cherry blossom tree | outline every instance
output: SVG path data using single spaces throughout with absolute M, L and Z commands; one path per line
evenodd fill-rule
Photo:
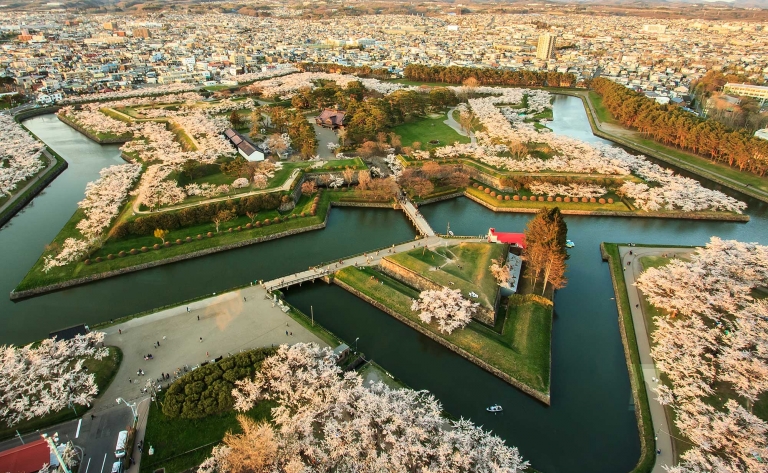
M 697 249 L 688 262 L 675 259 L 664 267 L 647 269 L 636 281 L 650 303 L 663 310 L 655 320 L 657 328 L 654 332 L 652 353 L 658 368 L 668 376 L 669 385 L 662 384 L 657 388 L 659 402 L 672 406 L 677 415 L 676 425 L 696 446 L 684 454 L 682 465 L 670 470 L 678 473 L 706 471 L 765 472 L 761 458 L 768 458 L 767 424 L 750 412 L 753 404 L 768 388 L 768 302 L 752 297 L 753 288 L 768 285 L 768 247 L 713 237 L 705 247 Z M 714 386 L 727 385 L 734 394 L 721 410 L 708 400 L 717 393 Z
M 513 473 L 523 471 L 528 467 L 516 448 L 506 446 L 502 440 L 475 426 L 467 420 L 449 421 L 441 415 L 442 407 L 428 392 L 405 389 L 394 390 L 381 383 L 364 386 L 362 378 L 355 372 L 343 373 L 336 363 L 336 358 L 331 349 L 300 343 L 292 346 L 282 345 L 276 354 L 265 361 L 254 379 L 238 382 L 233 394 L 237 411 L 246 411 L 262 400 L 272 400 L 278 404 L 271 412 L 276 427 L 245 421 L 243 435 L 228 437 L 223 445 L 215 448 L 212 455 L 200 468 L 200 473 L 238 473 L 243 462 L 248 462 L 255 471 L 306 472 L 351 471 L 366 473 L 400 471 L 446 473 L 450 472 Z
M 85 335 L 78 335 L 74 339 L 58 341 L 53 339 L 46 339 L 36 345 L 31 344 L 23 347 L 16 347 L 8 345 L 0 346 L 0 417 L 10 427 L 21 421 L 45 415 L 75 405 L 90 405 L 98 391 L 95 381 L 95 375 L 84 369 L 83 363 L 88 358 L 101 359 L 108 355 L 108 350 L 100 346 L 105 336 L 102 332 L 91 332 Z
M 40 158 L 44 145 L 35 139 L 8 115 L 0 115 L 0 194 L 10 195 L 20 182 L 33 176 L 45 166 Z
M 141 165 L 135 164 L 114 165 L 101 170 L 99 179 L 87 184 L 84 199 L 77 204 L 83 211 L 84 217 L 75 225 L 85 239 L 70 237 L 65 240 L 60 252 L 55 255 L 49 255 L 44 258 L 43 271 L 48 273 L 52 268 L 66 265 L 81 258 L 92 248 L 98 244 L 104 233 L 118 213 L 130 190 L 141 171 Z
M 444 288 L 440 290 L 428 290 L 420 292 L 419 299 L 412 302 L 411 310 L 419 312 L 419 318 L 425 323 L 431 323 L 432 319 L 435 319 L 441 332 L 451 334 L 454 330 L 464 328 L 472 319 L 472 315 L 480 305 L 464 298 L 459 289 Z

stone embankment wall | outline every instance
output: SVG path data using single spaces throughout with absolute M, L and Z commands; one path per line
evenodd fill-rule
M 643 410 L 647 410 L 647 416 L 650 420 L 650 406 L 646 403 L 642 403 L 639 393 L 646 388 L 638 381 L 643 379 L 642 369 L 640 365 L 633 363 L 630 348 L 630 342 L 635 347 L 637 343 L 636 339 L 629 340 L 625 320 L 629 318 L 631 321 L 631 316 L 624 313 L 624 309 L 621 303 L 621 296 L 619 288 L 613 268 L 613 261 L 612 257 L 605 249 L 605 243 L 600 243 L 600 249 L 602 260 L 608 262 L 619 317 L 618 318 L 621 338 L 630 380 L 634 405 L 636 406 L 635 411 L 641 445 L 641 457 L 638 462 L 638 465 L 642 464 L 652 449 L 647 443 L 645 438 L 644 431 L 648 429 L 652 429 L 652 426 L 645 425 Z
M 379 265 L 381 272 L 421 291 L 430 290 L 443 290 L 442 286 L 424 277 L 412 270 L 403 266 L 387 257 L 382 259 Z M 473 318 L 482 323 L 493 326 L 495 322 L 495 309 L 480 306 L 473 316 Z M 498 303 L 499 297 L 499 291 L 497 291 L 494 307 Z
M 455 192 L 426 199 L 418 202 L 418 205 L 421 206 L 430 204 L 455 198 L 460 197 L 464 195 L 464 191 Z
M 339 286 L 386 313 L 392 316 L 403 323 L 470 361 L 548 406 L 550 405 L 550 394 L 540 392 L 523 383 L 506 373 L 494 367 L 472 354 L 448 341 L 417 323 L 393 310 L 381 303 L 371 298 L 345 283 L 334 277 L 333 282 Z

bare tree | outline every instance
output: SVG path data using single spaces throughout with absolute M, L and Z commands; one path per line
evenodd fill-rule
M 212 221 L 215 225 L 216 231 L 217 234 L 219 231 L 219 227 L 222 222 L 228 221 L 234 218 L 234 213 L 229 210 L 222 210 L 218 212 L 213 216 Z
M 367 190 L 369 185 L 371 182 L 371 172 L 366 170 L 358 172 L 358 188 L 363 191 Z
M 344 179 L 347 183 L 348 188 L 350 187 L 353 179 L 354 179 L 355 175 L 355 170 L 350 167 L 348 165 L 342 173 Z

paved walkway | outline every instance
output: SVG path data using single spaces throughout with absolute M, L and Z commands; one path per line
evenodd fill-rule
M 418 232 L 425 237 L 431 237 L 435 236 L 435 233 L 428 222 L 420 213 L 412 202 L 406 197 L 400 204 L 401 209 L 405 212 L 408 217 L 415 226 Z
M 35 177 L 31 180 L 22 188 L 16 190 L 11 198 L 0 207 L 0 214 L 15 203 L 17 199 L 29 189 L 37 184 L 41 177 L 45 176 L 56 164 L 56 160 L 49 152 L 47 148 L 43 148 L 42 154 L 45 155 L 48 160 L 48 165 L 43 169 L 37 173 Z
M 142 391 L 147 381 L 160 379 L 162 373 L 173 374 L 179 368 L 196 366 L 204 361 L 236 353 L 242 350 L 287 343 L 314 342 L 323 346 L 328 345 L 272 304 L 263 288 L 258 286 L 252 286 L 199 301 L 134 319 L 105 329 L 105 344 L 119 347 L 123 352 L 123 359 L 115 379 L 94 407 L 94 412 L 114 407 L 116 398 L 122 397 L 128 401 L 146 397 Z M 143 357 L 151 353 L 154 359 L 147 361 Z M 138 369 L 144 370 L 145 375 L 137 376 Z M 157 348 L 153 345 L 159 341 L 161 345 Z
M 457 109 L 454 107 L 449 109 L 447 113 L 447 119 L 442 123 L 444 123 L 453 129 L 462 136 L 469 136 L 471 144 L 476 144 L 476 139 L 475 134 L 470 132 L 465 132 L 461 126 L 453 117 L 453 112 Z
M 431 249 L 441 246 L 455 245 L 464 242 L 483 242 L 488 240 L 480 237 L 476 238 L 451 239 L 437 236 L 432 236 L 427 238 L 392 246 L 391 248 L 340 259 L 339 262 L 328 264 L 264 282 L 261 284 L 269 291 L 279 289 L 302 283 L 312 283 L 307 281 L 314 279 L 318 279 L 341 269 L 351 266 L 361 267 L 378 265 L 382 258 L 395 254 L 426 246 Z
M 135 199 L 132 207 L 134 214 L 148 214 L 153 213 L 173 211 L 189 207 L 192 207 L 213 202 L 230 200 L 259 194 L 272 193 L 278 191 L 288 191 L 295 178 L 301 171 L 301 169 L 294 169 L 289 177 L 278 187 L 271 187 L 257 190 L 242 194 L 232 195 L 208 199 L 187 204 L 178 205 L 157 209 L 153 211 L 145 210 L 140 210 L 140 206 L 139 199 Z
M 653 473 L 665 473 L 664 465 L 672 466 L 674 462 L 674 453 L 672 441 L 669 430 L 669 420 L 663 407 L 656 399 L 657 395 L 654 390 L 659 381 L 653 382 L 654 378 L 658 379 L 659 374 L 650 353 L 650 343 L 642 303 L 643 297 L 638 288 L 634 285 L 636 277 L 641 274 L 643 269 L 639 260 L 643 256 L 679 255 L 689 253 L 694 250 L 675 248 L 654 248 L 618 246 L 620 253 L 632 316 L 647 394 L 649 401 L 654 431 L 656 435 L 656 448 L 661 450 L 653 469 Z

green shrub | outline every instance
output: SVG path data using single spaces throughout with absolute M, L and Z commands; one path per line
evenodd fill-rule
M 195 419 L 205 417 L 231 408 L 234 402 L 231 393 L 236 381 L 251 377 L 259 368 L 263 360 L 275 352 L 275 348 L 260 348 L 228 357 L 216 363 L 212 363 L 197 369 L 176 380 L 167 390 L 163 404 L 163 413 L 170 418 L 182 417 L 188 419 Z

